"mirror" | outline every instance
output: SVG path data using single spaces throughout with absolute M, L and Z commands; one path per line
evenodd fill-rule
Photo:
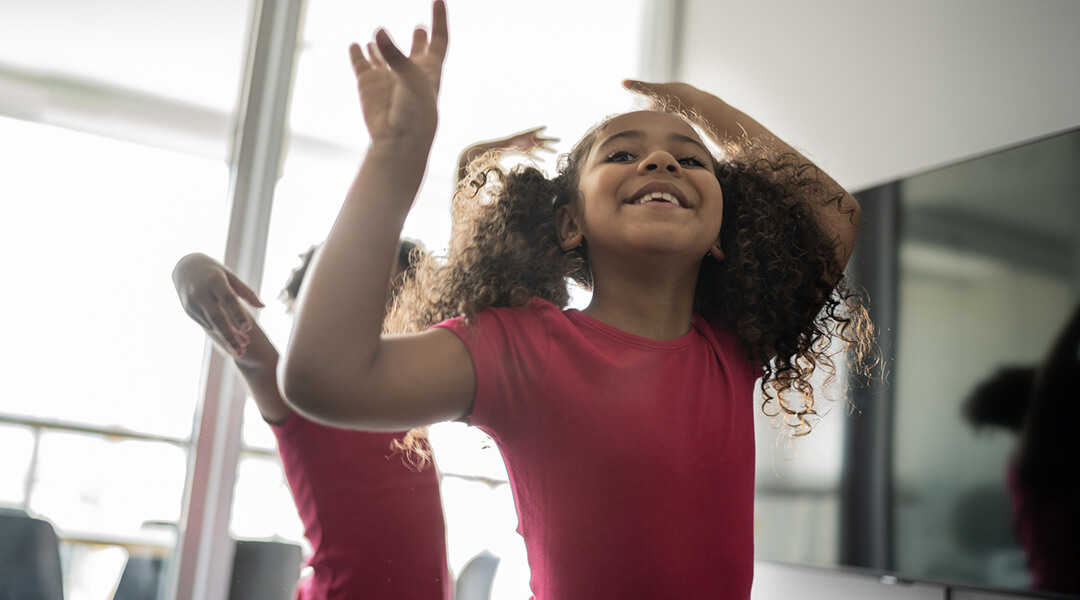
M 1074 509 L 1055 525 L 1045 522 L 1054 503 L 1080 504 L 1076 486 L 1080 465 L 1070 463 L 1071 471 L 1053 475 L 1039 470 L 1039 478 L 1060 477 L 1073 500 L 1049 496 L 1033 507 L 1032 488 L 1048 485 L 1049 481 L 1016 482 L 1015 462 L 1022 443 L 1028 453 L 1040 440 L 1055 446 L 1042 461 L 1078 454 L 1067 447 L 1066 431 L 1035 420 L 1068 420 L 1066 409 L 1077 400 L 1077 388 L 1063 389 L 1051 398 L 1031 398 L 1029 381 L 1005 392 L 1013 397 L 991 407 L 985 398 L 1007 386 L 1001 374 L 1006 367 L 1039 368 L 1079 306 L 1080 287 L 1080 132 L 1072 132 L 907 179 L 900 184 L 899 307 L 896 347 L 893 492 L 896 570 L 926 577 L 1080 594 L 1078 520 Z M 1054 549 L 1043 547 L 1049 528 L 1071 528 L 1074 537 L 1063 536 Z M 1058 568 L 1046 565 L 1049 553 L 1073 557 Z M 1077 343 L 1073 333 L 1069 358 L 1076 369 Z M 1073 575 L 1045 573 L 1066 567 Z M 1034 404 L 1059 405 L 1057 412 Z M 1031 436 L 1016 431 L 1029 426 Z M 1020 523 L 1012 518 L 1020 510 Z
M 1080 517 L 1080 468 L 1069 411 L 1080 396 L 1076 381 L 1080 309 L 1080 129 L 909 177 L 859 195 L 866 218 L 870 202 L 891 204 L 892 232 L 870 225 L 859 245 L 878 245 L 875 265 L 890 264 L 894 275 L 878 273 L 866 284 L 872 302 L 895 298 L 895 309 L 882 320 L 882 351 L 890 372 L 885 386 L 859 398 L 845 422 L 845 469 L 853 465 L 850 455 L 865 452 L 885 457 L 884 468 L 865 477 L 865 493 L 843 496 L 840 489 L 856 476 L 839 468 L 839 462 L 813 485 L 788 486 L 784 511 L 805 516 L 790 521 L 786 536 L 759 537 L 758 559 L 823 565 L 872 567 L 908 579 L 957 584 L 1080 594 Z M 1063 340 L 1057 355 L 1067 366 L 1053 393 L 1031 396 L 1033 374 L 1046 360 L 1056 340 Z M 876 560 L 847 559 L 852 523 L 881 548 Z M 1017 471 L 1016 460 L 1022 449 L 1040 468 Z M 759 497 L 776 487 L 759 469 Z M 852 512 L 878 511 L 880 520 L 852 518 Z M 886 428 L 863 436 L 851 435 L 851 428 L 872 429 L 876 424 Z M 1011 389 L 1003 368 L 1022 373 Z M 798 544 L 791 541 L 823 538 L 833 544 Z

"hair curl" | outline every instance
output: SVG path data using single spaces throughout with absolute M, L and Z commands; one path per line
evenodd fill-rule
M 864 373 L 874 331 L 860 294 L 845 279 L 835 254 L 838 241 L 829 237 L 816 220 L 814 202 L 839 207 L 843 194 L 832 195 L 819 169 L 792 152 L 778 152 L 766 143 L 745 138 L 722 140 L 723 160 L 713 159 L 713 167 L 724 194 L 723 220 L 720 235 L 724 261 L 704 258 L 696 287 L 694 310 L 705 317 L 723 320 L 736 332 L 749 359 L 765 363 L 761 386 L 764 412 L 785 422 L 796 436 L 808 434 L 818 413 L 811 377 L 815 371 L 824 374 L 826 384 L 836 377 L 833 341 L 840 341 L 852 367 Z M 446 259 L 424 257 L 398 297 L 389 317 L 397 331 L 419 331 L 447 318 L 463 316 L 468 322 L 487 307 L 520 307 L 536 295 L 564 309 L 568 301 L 568 278 L 589 290 L 593 282 L 587 258 L 587 243 L 570 251 L 561 250 L 556 228 L 556 211 L 577 200 L 581 169 L 607 119 L 594 127 L 559 161 L 557 177 L 549 178 L 534 166 L 521 164 L 509 170 L 499 167 L 497 153 L 475 159 L 456 191 L 453 204 L 454 227 Z

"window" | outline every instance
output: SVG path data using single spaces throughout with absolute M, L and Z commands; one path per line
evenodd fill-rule
M 110 596 L 130 551 L 150 549 L 172 557 L 195 439 L 193 426 L 206 387 L 204 336 L 180 310 L 168 276 L 177 258 L 194 250 L 223 257 L 234 199 L 230 197 L 230 160 L 253 7 L 249 2 L 109 0 L 91 3 L 45 0 L 6 7 L 0 25 L 0 193 L 0 250 L 7 256 L 6 339 L 0 388 L 0 505 L 24 508 L 53 522 L 64 543 L 67 597 L 90 600 Z M 647 0 L 580 3 L 563 0 L 532 6 L 485 0 L 459 0 L 451 5 L 452 41 L 441 97 L 442 122 L 424 187 L 404 232 L 438 253 L 445 245 L 457 153 L 468 144 L 543 124 L 563 151 L 599 118 L 630 107 L 635 100 L 618 85 L 623 77 L 639 77 Z M 346 52 L 349 41 L 364 41 L 377 25 L 386 25 L 397 40 L 407 40 L 413 25 L 429 20 L 429 0 L 376 4 L 331 0 L 306 2 L 288 117 L 288 133 L 268 231 L 244 231 L 243 236 L 268 235 L 261 297 L 270 305 L 259 317 L 277 344 L 283 348 L 291 323 L 274 299 L 299 254 L 326 234 L 365 147 L 365 135 Z M 459 425 L 445 425 L 431 432 L 442 474 L 453 572 L 483 548 L 503 557 L 495 597 L 524 598 L 528 577 L 506 476 L 496 449 L 481 433 Z M 301 532 L 268 429 L 250 405 L 246 407 L 235 487 L 209 493 L 232 494 L 231 536 L 300 540 Z M 529 29 L 504 27 L 507 22 L 528 23 Z
M 112 0 L 92 3 L 47 0 L 5 5 L 0 25 L 0 165 L 0 250 L 6 258 L 5 333 L 0 390 L 0 504 L 25 509 L 52 522 L 62 539 L 67 598 L 93 600 L 110 597 L 129 550 L 144 546 L 166 555 L 173 552 L 183 496 L 192 423 L 198 399 L 204 340 L 179 309 L 168 275 L 180 255 L 197 250 L 220 255 L 230 214 L 228 156 L 250 10 L 246 2 Z

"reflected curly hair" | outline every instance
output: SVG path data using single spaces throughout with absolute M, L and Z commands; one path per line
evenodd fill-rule
M 719 141 L 724 157 L 712 165 L 725 197 L 720 238 L 725 260 L 703 259 L 698 279 L 693 309 L 706 318 L 722 320 L 738 335 L 748 359 L 765 364 L 761 383 L 764 413 L 781 419 L 794 437 L 807 434 L 819 412 L 811 374 L 822 373 L 826 385 L 837 376 L 834 355 L 845 351 L 852 369 L 866 374 L 872 349 L 873 328 L 860 293 L 845 280 L 835 255 L 838 241 L 829 237 L 816 220 L 814 202 L 840 207 L 843 194 L 830 195 L 821 171 L 792 152 L 779 152 L 762 141 L 744 138 Z M 490 154 L 473 161 L 454 195 L 452 239 L 445 260 L 425 256 L 400 294 L 388 319 L 397 331 L 419 331 L 445 319 L 463 315 L 467 322 L 488 307 L 520 307 L 536 295 L 564 309 L 568 301 L 568 278 L 589 290 L 593 286 L 586 243 L 570 252 L 561 250 L 556 228 L 556 211 L 577 200 L 582 166 L 608 119 L 590 129 L 568 154 L 560 157 L 557 176 L 551 179 L 532 165 L 520 165 L 508 170 L 498 166 L 498 155 Z M 702 129 L 708 126 L 671 110 L 665 110 Z

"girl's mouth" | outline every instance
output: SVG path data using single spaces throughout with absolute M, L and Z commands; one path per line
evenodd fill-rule
M 640 197 L 631 203 L 634 204 L 643 204 L 649 202 L 664 202 L 671 203 L 678 207 L 682 206 L 678 199 L 673 195 L 665 192 L 651 192 Z
M 690 204 L 685 195 L 675 184 L 667 181 L 652 181 L 642 187 L 624 202 L 628 204 L 637 205 L 649 203 L 669 204 L 682 208 L 690 208 Z

